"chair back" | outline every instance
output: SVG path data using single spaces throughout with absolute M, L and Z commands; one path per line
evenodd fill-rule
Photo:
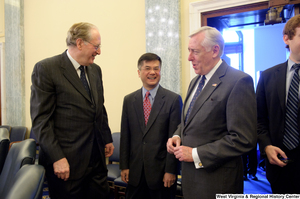
M 7 125 L 1 125 L 0 128 L 4 128 L 8 130 L 9 131 L 9 135 L 11 131 L 11 126 Z
M 0 175 L 3 168 L 4 163 L 7 156 L 10 140 L 9 137 L 9 131 L 5 128 L 0 128 Z
M 25 140 L 26 133 L 27 131 L 27 127 L 23 126 L 13 126 L 11 129 L 10 137 L 10 141 L 12 142 Z
M 45 170 L 43 166 L 35 164 L 31 165 L 25 165 L 19 170 L 15 176 L 14 176 L 12 185 L 5 190 L 4 191 L 1 198 L 8 199 L 40 199 L 42 198 L 43 190 L 44 178 L 45 174 Z
M 34 140 L 32 139 L 28 139 L 21 142 L 13 144 L 8 152 L 3 168 L 2 172 L 0 176 L 0 195 L 2 195 L 3 190 L 7 190 L 7 187 L 11 187 L 12 181 L 13 183 L 13 178 L 22 166 L 26 164 L 33 164 L 35 160 L 36 150 L 36 144 Z
M 113 155 L 109 157 L 109 162 L 119 162 L 120 150 L 120 132 L 114 132 L 116 133 L 112 133 L 113 142 L 114 148 L 115 146 L 114 150 Z

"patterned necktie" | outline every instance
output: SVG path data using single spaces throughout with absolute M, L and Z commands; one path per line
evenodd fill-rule
M 186 123 L 186 122 L 194 105 L 195 102 L 200 93 L 201 92 L 205 82 L 205 75 L 203 75 L 199 83 L 196 91 L 189 106 L 185 119 L 185 125 Z
M 86 77 L 85 73 L 84 68 L 85 67 L 81 66 L 79 68 L 81 72 L 80 77 L 80 78 L 85 89 L 90 97 L 91 100 L 91 94 L 88 83 Z
M 144 111 L 145 125 L 147 125 L 147 124 L 151 110 L 151 105 L 148 95 L 149 97 L 150 93 L 151 92 L 147 91 L 144 99 L 143 106 Z
M 299 70 L 300 64 L 295 64 L 291 67 L 295 69 L 295 70 L 291 83 L 288 94 L 286 109 L 285 126 L 285 132 L 283 140 L 283 144 L 290 150 L 291 150 L 297 147 L 299 143 L 299 131 L 297 119 L 298 117 L 298 105 L 299 99 L 298 95 L 299 87 L 299 76 L 298 72 Z

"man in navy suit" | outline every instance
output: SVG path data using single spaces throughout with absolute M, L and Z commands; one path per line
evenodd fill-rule
M 40 145 L 39 163 L 45 166 L 50 196 L 52 199 L 61 198 L 65 199 L 68 198 L 108 198 L 109 188 L 106 178 L 107 172 L 105 157 L 111 156 L 114 148 L 112 144 L 111 132 L 108 123 L 106 110 L 104 106 L 102 75 L 100 67 L 94 63 L 95 56 L 100 55 L 101 38 L 97 26 L 87 23 L 76 23 L 69 29 L 67 37 L 67 43 L 68 49 L 62 54 L 42 60 L 36 64 L 33 70 L 31 92 L 30 107 L 32 122 L 32 130 L 36 137 Z
M 175 156 L 167 153 L 166 142 L 170 138 L 180 122 L 180 118 L 182 103 L 181 96 L 166 89 L 159 85 L 162 59 L 154 53 L 146 53 L 141 56 L 138 61 L 138 74 L 141 79 L 143 84 L 142 88 L 124 97 L 122 116 L 121 129 L 120 158 L 120 165 L 122 180 L 127 183 L 126 198 L 131 199 L 166 199 L 175 197 L 177 170 L 178 162 Z M 152 110 L 147 110 L 143 104 L 147 104 L 148 101 L 148 107 Z
M 294 123 L 297 129 L 296 137 L 287 142 L 299 142 L 299 126 L 300 122 L 299 97 L 299 82 L 296 88 L 296 95 L 298 95 L 298 100 L 296 96 L 291 102 L 295 107 L 295 117 L 291 120 L 287 119 L 289 110 L 287 105 L 290 100 L 288 96 L 289 91 L 292 80 L 296 72 L 295 64 L 300 64 L 300 15 L 296 15 L 289 20 L 286 24 L 283 31 L 283 40 L 290 52 L 289 59 L 285 62 L 272 67 L 262 72 L 259 81 L 256 94 L 258 119 L 258 140 L 260 147 L 261 154 L 266 154 L 268 161 L 266 161 L 266 173 L 268 181 L 270 182 L 273 193 L 281 194 L 294 193 L 300 193 L 299 178 L 300 180 L 300 148 L 298 144 L 291 148 L 286 142 L 285 138 L 288 130 L 287 127 L 290 126 L 290 122 Z

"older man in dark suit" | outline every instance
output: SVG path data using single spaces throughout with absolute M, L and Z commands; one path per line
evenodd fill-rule
M 258 126 L 258 139 L 261 152 L 267 155 L 266 168 L 266 176 L 271 185 L 272 192 L 279 194 L 296 193 L 300 194 L 299 177 L 300 179 L 300 162 L 299 131 L 300 124 L 299 93 L 300 42 L 300 15 L 296 15 L 289 20 L 286 24 L 283 31 L 283 40 L 290 52 L 289 59 L 285 62 L 272 67 L 262 72 L 257 88 L 256 96 L 257 100 Z
M 224 41 L 219 31 L 211 27 L 202 27 L 190 36 L 189 45 L 189 59 L 197 75 L 191 82 L 187 93 L 187 97 L 184 106 L 180 124 L 173 137 L 168 140 L 167 146 L 170 153 L 175 155 L 182 163 L 182 181 L 183 195 L 185 199 L 199 198 L 208 199 L 214 199 L 216 194 L 233 193 L 243 193 L 243 168 L 241 155 L 251 150 L 256 144 L 256 109 L 255 96 L 252 78 L 248 75 L 229 66 L 223 61 L 220 58 L 223 52 Z
M 61 54 L 38 62 L 35 66 L 32 75 L 31 100 L 30 102 L 31 106 L 32 129 L 40 145 L 39 163 L 45 166 L 49 189 L 51 199 L 60 198 L 107 198 L 109 190 L 108 184 L 106 180 L 107 172 L 105 161 L 105 157 L 112 155 L 113 151 L 111 132 L 108 124 L 107 115 L 104 104 L 102 76 L 100 67 L 94 63 L 95 56 L 100 54 L 101 39 L 97 27 L 88 23 L 79 23 L 74 25 L 68 30 L 67 42 L 68 50 Z
M 176 179 L 178 162 L 175 156 L 167 153 L 166 142 L 170 138 L 180 122 L 180 118 L 182 103 L 181 96 L 166 89 L 159 85 L 161 66 L 161 61 L 160 57 L 152 53 L 146 53 L 139 58 L 138 65 L 138 73 L 143 83 L 142 88 L 124 97 L 121 128 L 120 164 L 122 180 L 128 184 L 126 191 L 126 198 L 135 199 L 169 199 L 175 197 Z

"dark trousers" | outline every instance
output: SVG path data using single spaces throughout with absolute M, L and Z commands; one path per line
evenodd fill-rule
M 94 147 L 92 154 L 91 160 L 87 169 L 84 175 L 81 179 L 75 180 L 69 180 L 65 181 L 61 179 L 57 178 L 53 171 L 53 167 L 51 164 L 46 170 L 46 177 L 48 182 L 50 198 L 53 199 L 82 199 L 86 198 L 93 199 L 99 198 L 104 199 L 108 198 L 109 194 L 109 186 L 107 180 L 107 171 L 104 158 L 100 158 L 101 156 L 99 150 L 97 150 L 97 147 Z
M 290 152 L 287 148 L 283 148 L 283 150 L 289 158 L 293 160 L 293 162 L 289 163 L 285 166 L 281 168 L 281 167 L 274 165 L 270 165 L 269 161 L 268 163 L 267 161 L 267 176 L 269 175 L 270 180 L 269 181 L 271 185 L 272 193 L 277 194 L 300 194 L 300 186 L 299 182 L 300 176 L 300 147 L 298 147 Z M 273 173 L 269 173 L 271 168 Z M 272 175 L 274 176 L 270 176 L 270 174 Z
M 142 173 L 140 182 L 138 186 L 136 187 L 129 184 L 127 185 L 126 192 L 126 199 L 174 199 L 175 197 L 175 195 L 177 183 L 173 183 L 175 184 L 169 188 L 164 187 L 164 186 L 157 190 L 153 190 L 148 187 L 144 173 L 144 170 Z
M 257 157 L 257 149 L 256 147 L 249 151 L 249 152 L 242 155 L 243 163 L 244 175 L 246 178 L 247 174 L 249 174 L 255 176 L 257 172 L 257 166 L 258 162 Z

